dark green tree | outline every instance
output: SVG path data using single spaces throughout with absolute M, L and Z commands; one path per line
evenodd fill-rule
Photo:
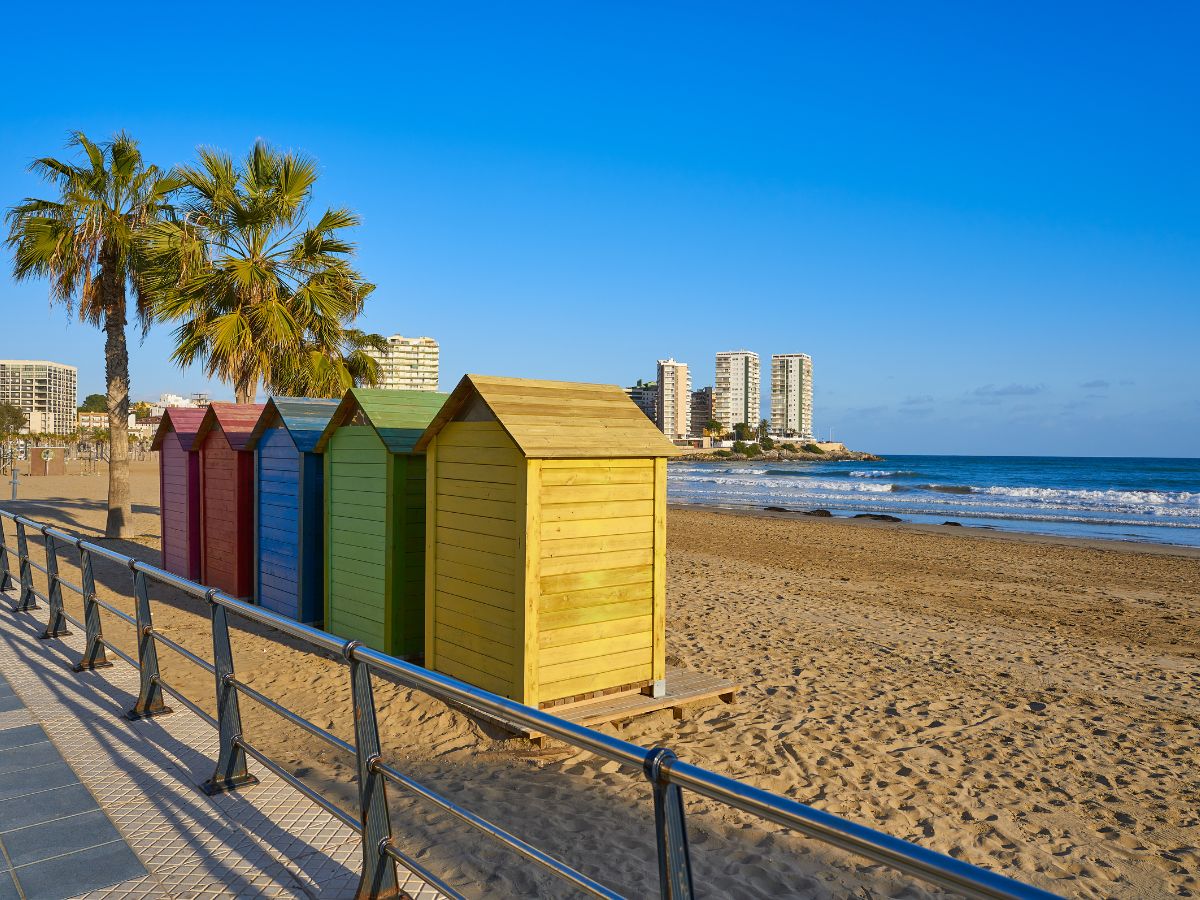
M 4 437 L 17 434 L 25 427 L 27 419 L 25 413 L 18 407 L 9 403 L 0 403 L 0 437 Z
M 94 393 L 86 396 L 83 402 L 77 409 L 81 412 L 105 412 L 107 409 L 107 398 L 104 394 Z

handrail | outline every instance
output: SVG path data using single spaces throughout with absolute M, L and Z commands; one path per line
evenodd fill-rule
M 682 900 L 694 896 L 685 827 L 682 788 L 944 888 L 981 898 L 1053 898 L 1054 894 L 683 761 L 665 747 L 646 748 L 591 729 L 289 619 L 61 530 L 0 508 L 0 590 L 12 578 L 2 520 L 9 519 L 17 525 L 20 596 L 17 611 L 29 609 L 34 597 L 48 604 L 51 620 L 44 638 L 60 635 L 61 619 L 87 630 L 87 649 L 77 670 L 103 666 L 106 649 L 140 670 L 143 684 L 131 718 L 171 712 L 161 701 L 164 691 L 220 730 L 221 742 L 217 770 L 204 789 L 212 793 L 256 782 L 244 763 L 251 757 L 363 836 L 363 870 L 358 897 L 390 896 L 396 889 L 396 860 L 453 898 L 461 895 L 398 848 L 392 838 L 385 783 L 390 782 L 453 815 L 578 888 L 607 899 L 621 896 L 557 859 L 418 783 L 381 759 L 370 675 L 382 673 L 412 688 L 470 711 L 520 725 L 645 774 L 653 788 L 661 897 Z M 348 663 L 354 692 L 356 735 L 351 745 L 235 678 L 226 613 L 272 628 Z M 243 737 L 237 701 L 239 693 L 358 759 L 359 818 L 331 803 Z M 214 663 L 208 662 L 154 629 L 147 578 L 209 602 L 213 621 Z M 155 645 L 175 651 L 215 675 L 218 713 L 216 720 L 159 676 Z M 132 617 L 96 598 L 91 563 L 94 555 L 127 567 L 133 576 L 138 616 Z M 136 661 L 102 638 L 99 614 L 101 608 L 135 625 L 139 641 Z M 56 545 L 74 547 L 81 555 L 82 587 L 57 576 Z M 62 610 L 61 588 L 66 587 L 84 597 L 86 625 L 82 626 Z M 42 534 L 47 559 L 44 567 L 29 559 L 25 530 Z M 49 585 L 46 597 L 33 590 L 31 567 L 46 573 Z

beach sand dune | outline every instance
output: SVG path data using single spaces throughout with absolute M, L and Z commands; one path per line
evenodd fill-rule
M 663 712 L 609 730 L 637 743 L 670 745 L 685 759 L 1072 897 L 1187 897 L 1200 891 L 1200 555 L 1193 551 L 1053 539 L 1014 538 L 968 530 L 670 510 L 668 650 L 672 662 L 743 683 L 736 704 L 699 707 L 678 722 Z M 566 747 L 536 748 L 400 686 L 376 685 L 387 752 L 403 770 L 634 897 L 656 887 L 649 793 L 643 778 Z M 687 805 L 696 870 L 710 896 L 917 897 L 933 893 L 883 869 L 692 797 Z M 300 651 L 267 629 L 240 631 L 235 648 L 240 678 L 344 738 L 351 738 L 347 670 L 334 660 Z M 425 862 L 477 893 L 566 895 L 570 893 L 447 817 L 395 795 L 396 828 Z M 352 763 L 245 701 L 246 734 L 331 798 L 353 805 Z M 103 477 L 27 479 L 17 511 L 87 534 L 103 525 Z M 157 588 L 156 624 L 193 651 L 210 658 L 207 612 L 201 604 Z M 133 478 L 139 538 L 119 548 L 157 561 L 157 481 L 152 466 L 141 466 Z M 164 676 L 211 709 L 212 677 L 163 652 Z M 128 608 L 128 570 L 100 566 L 102 594 Z M 105 622 L 110 637 L 131 648 L 132 630 Z

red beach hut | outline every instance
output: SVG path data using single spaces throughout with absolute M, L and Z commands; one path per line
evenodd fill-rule
M 169 572 L 194 581 L 200 579 L 200 492 L 199 455 L 194 447 L 197 432 L 206 412 L 205 408 L 166 408 L 153 440 L 152 449 L 159 451 L 161 542 L 162 565 Z
M 211 403 L 198 430 L 195 441 L 200 456 L 201 582 L 238 598 L 249 599 L 253 596 L 254 552 L 254 453 L 247 445 L 264 406 L 260 404 Z

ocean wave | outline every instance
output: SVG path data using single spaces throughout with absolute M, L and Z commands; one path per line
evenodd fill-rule
M 920 473 L 914 471 L 900 470 L 896 471 L 882 470 L 857 470 L 848 472 L 849 477 L 864 478 L 897 478 L 920 477 Z
M 1070 504 L 1079 502 L 1109 506 L 1130 505 L 1153 507 L 1174 506 L 1189 507 L 1200 514 L 1200 492 L 1178 492 L 1143 490 L 1091 490 L 1009 486 L 993 486 L 983 489 L 981 493 L 1053 503 Z

